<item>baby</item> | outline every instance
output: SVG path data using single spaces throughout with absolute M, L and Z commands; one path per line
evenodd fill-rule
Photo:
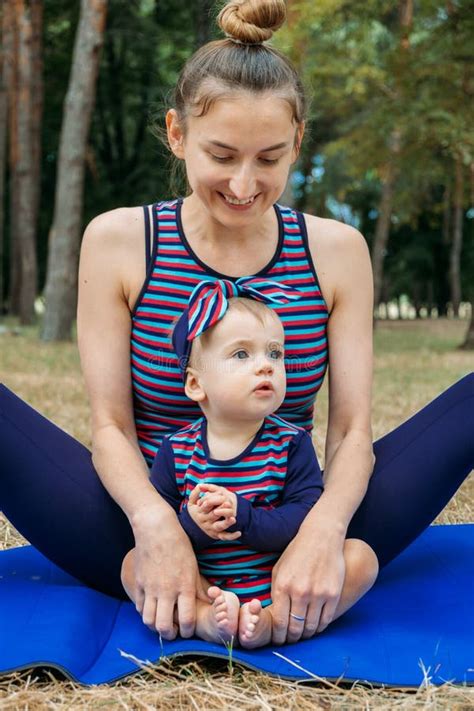
M 298 292 L 284 285 L 255 278 L 201 282 L 193 291 L 188 306 L 174 328 L 173 343 L 183 375 L 186 395 L 200 405 L 205 416 L 164 439 L 152 467 L 151 482 L 174 509 L 195 550 L 209 603 L 197 599 L 196 634 L 205 640 L 225 643 L 235 638 L 246 649 L 264 645 L 271 641 L 272 624 L 270 592 L 272 569 L 281 554 L 296 534 L 303 520 L 321 494 L 323 487 L 321 474 L 309 433 L 273 414 L 285 398 L 284 332 L 280 317 L 265 303 L 283 305 L 298 297 Z M 125 557 L 121 581 L 132 600 L 134 589 L 132 551 Z

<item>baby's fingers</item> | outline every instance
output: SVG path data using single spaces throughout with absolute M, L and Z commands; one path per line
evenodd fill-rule
M 200 507 L 204 512 L 208 513 L 213 509 L 222 505 L 224 501 L 224 497 L 220 494 L 206 494 L 200 501 Z
M 223 505 L 213 510 L 213 515 L 219 518 L 222 517 L 228 518 L 230 517 L 234 517 L 233 507 L 229 504 L 224 503 Z
M 201 491 L 200 485 L 196 485 L 189 495 L 188 503 L 192 505 L 198 505 L 200 499 Z
M 241 533 L 242 532 L 238 531 L 232 533 L 222 532 L 218 534 L 218 540 L 230 541 L 235 540 L 241 537 Z
M 212 524 L 212 528 L 216 534 L 225 530 L 236 523 L 235 517 L 229 517 L 224 519 L 221 519 Z

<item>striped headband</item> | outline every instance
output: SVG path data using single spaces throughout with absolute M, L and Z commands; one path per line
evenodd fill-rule
M 172 344 L 179 361 L 179 365 L 184 382 L 193 340 L 222 319 L 228 309 L 229 299 L 235 297 L 246 297 L 269 304 L 282 305 L 301 297 L 301 293 L 297 290 L 279 282 L 271 281 L 256 277 L 241 277 L 234 282 L 227 279 L 211 281 L 207 280 L 201 281 L 194 289 L 190 296 L 188 306 L 178 320 L 172 334 Z

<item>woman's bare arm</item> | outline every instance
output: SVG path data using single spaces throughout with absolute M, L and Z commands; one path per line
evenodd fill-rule
M 364 238 L 354 229 L 333 221 L 318 220 L 318 229 L 326 222 L 327 233 L 318 239 L 314 249 L 314 259 L 324 294 L 331 312 L 328 327 L 329 351 L 329 412 L 324 479 L 325 491 L 303 523 L 299 533 L 286 550 L 274 570 L 272 592 L 274 608 L 274 641 L 280 643 L 310 636 L 326 627 L 333 618 L 344 582 L 343 546 L 348 525 L 365 494 L 374 463 L 370 417 L 371 408 L 373 287 L 370 259 Z M 306 618 L 304 631 L 288 616 L 291 609 Z
M 136 544 L 136 570 L 139 592 L 137 606 L 146 624 L 156 627 L 166 639 L 174 636 L 173 616 L 174 606 L 178 605 L 180 628 L 182 636 L 190 636 L 194 631 L 196 590 L 198 571 L 191 545 L 178 524 L 175 513 L 159 495 L 149 479 L 149 471 L 138 445 L 133 415 L 130 364 L 130 345 L 131 319 L 129 298 L 131 266 L 137 261 L 136 249 L 140 247 L 140 258 L 144 260 L 143 239 L 135 240 L 134 235 L 143 235 L 143 219 L 140 207 L 112 211 L 94 219 L 87 228 L 83 239 L 79 272 L 78 339 L 82 367 L 91 406 L 93 442 L 92 453 L 94 465 L 104 486 L 128 517 L 134 533 Z

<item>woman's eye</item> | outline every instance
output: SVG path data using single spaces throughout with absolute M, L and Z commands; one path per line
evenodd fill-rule
M 211 154 L 212 159 L 213 159 L 218 162 L 226 162 L 232 159 L 230 158 L 232 157 L 222 157 Z
M 281 359 L 283 355 L 283 353 L 281 350 L 277 349 L 274 349 L 270 351 L 270 358 L 277 360 L 277 359 Z
M 212 159 L 216 161 L 217 162 L 224 163 L 228 162 L 232 160 L 231 156 L 227 157 L 217 156 L 213 154 L 210 154 Z M 269 159 L 261 158 L 260 160 L 266 165 L 272 165 L 278 163 L 279 159 Z
M 233 357 L 237 358 L 238 359 L 244 359 L 248 357 L 248 355 L 246 351 L 241 349 L 241 350 L 238 351 L 234 353 Z

